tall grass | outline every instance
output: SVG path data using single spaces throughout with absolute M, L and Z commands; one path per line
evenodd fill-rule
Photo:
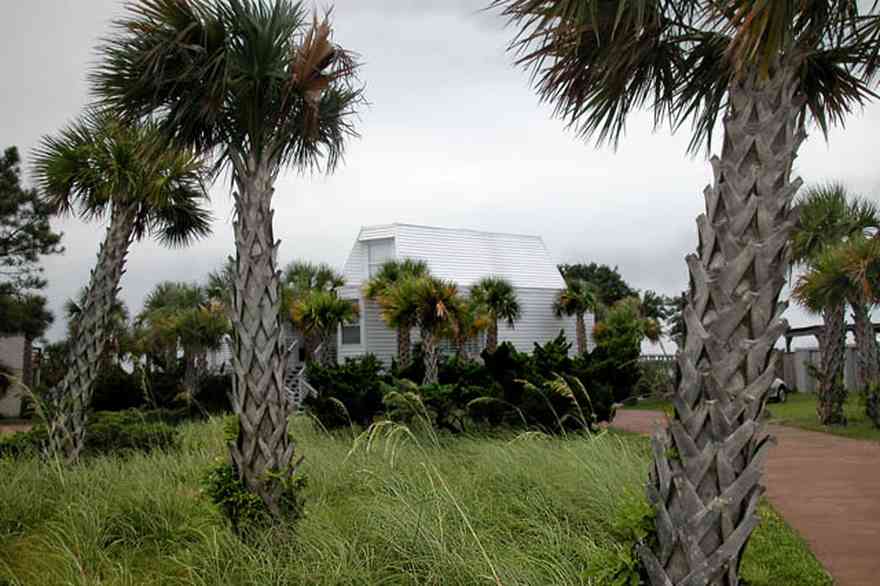
M 642 504 L 647 455 L 643 439 L 609 433 L 591 437 L 571 435 L 565 440 L 534 433 L 491 437 L 454 437 L 417 432 L 387 423 L 353 439 L 351 434 L 330 435 L 303 417 L 294 422 L 294 432 L 306 457 L 306 514 L 293 531 L 280 527 L 243 541 L 232 534 L 224 519 L 200 493 L 200 477 L 217 458 L 225 458 L 220 420 L 184 426 L 183 448 L 176 452 L 93 459 L 70 471 L 33 460 L 0 462 L 0 584 L 31 585 L 225 584 L 392 585 L 563 585 L 608 583 L 610 570 L 629 555 L 629 545 L 618 521 Z M 751 584 L 778 584 L 771 569 L 768 579 Z

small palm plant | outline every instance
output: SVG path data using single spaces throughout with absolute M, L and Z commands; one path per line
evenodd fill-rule
M 599 306 L 599 296 L 597 290 L 588 282 L 578 279 L 571 279 L 566 281 L 566 288 L 560 291 L 554 304 L 554 310 L 557 316 L 576 316 L 576 337 L 578 353 L 583 354 L 588 351 L 585 319 L 585 315 L 591 312 L 595 313 Z
M 104 115 L 91 112 L 61 131 L 57 136 L 45 137 L 37 151 L 35 169 L 41 192 L 59 213 L 77 213 L 87 220 L 109 216 L 110 222 L 75 322 L 75 336 L 71 342 L 67 361 L 68 369 L 63 379 L 50 393 L 53 401 L 49 449 L 70 462 L 77 460 L 83 447 L 86 419 L 99 364 L 111 331 L 117 292 L 131 243 L 150 235 L 169 246 L 183 246 L 210 233 L 211 214 L 203 206 L 207 201 L 203 182 L 208 168 L 192 150 L 161 144 L 156 125 L 125 125 Z
M 439 361 L 439 343 L 444 331 L 450 327 L 459 311 L 461 302 L 457 287 L 454 283 L 431 277 L 408 277 L 387 290 L 380 298 L 380 306 L 384 319 L 390 324 L 413 323 L 419 328 L 424 355 L 425 374 L 423 384 L 434 384 L 438 383 Z
M 490 318 L 490 322 L 486 339 L 486 351 L 493 352 L 497 349 L 498 341 L 498 322 L 503 319 L 510 327 L 514 327 L 515 323 L 521 316 L 522 310 L 517 297 L 516 291 L 509 281 L 501 277 L 491 276 L 482 279 L 475 284 L 471 291 L 471 297 L 477 304 L 482 305 Z
M 298 302 L 303 301 L 314 292 L 329 292 L 335 295 L 345 283 L 344 276 L 326 263 L 314 263 L 306 261 L 294 261 L 286 266 L 282 274 L 282 291 L 284 311 L 303 334 L 304 349 L 307 361 L 315 358 L 315 353 L 319 348 L 326 353 L 333 350 L 332 344 L 322 344 L 320 328 L 309 328 L 305 331 L 302 323 L 297 323 L 294 318 Z M 322 363 L 334 360 L 334 353 L 323 357 L 317 357 Z
M 865 235 L 866 231 L 880 227 L 880 213 L 873 203 L 851 195 L 842 183 L 832 182 L 808 188 L 800 198 L 799 205 L 800 212 L 798 225 L 791 235 L 792 263 L 809 268 L 807 278 L 800 281 L 794 296 L 808 310 L 822 314 L 824 325 L 820 340 L 821 356 L 817 412 L 821 423 L 826 425 L 846 423 L 843 406 L 847 391 L 841 381 L 845 355 L 845 310 L 848 296 L 839 288 L 848 282 L 841 266 L 834 266 L 834 255 L 825 255 L 827 251 L 853 237 Z
M 339 298 L 335 292 L 319 289 L 315 289 L 307 292 L 301 297 L 294 301 L 291 310 L 291 317 L 294 323 L 307 335 L 314 335 L 318 338 L 320 350 L 318 358 L 321 365 L 326 367 L 335 363 L 336 354 L 335 336 L 340 325 L 355 321 L 359 314 L 358 305 L 352 301 Z
M 382 264 L 374 276 L 369 279 L 364 288 L 364 293 L 367 298 L 376 302 L 391 288 L 406 278 L 429 276 L 429 268 L 425 261 L 410 259 L 395 260 L 386 261 Z M 398 347 L 397 358 L 401 367 L 407 367 L 411 361 L 411 331 L 415 324 L 407 320 L 405 315 L 398 315 L 400 321 L 396 323 L 397 333 L 397 343 Z
M 685 313 L 688 342 L 679 354 L 681 377 L 669 432 L 656 434 L 649 496 L 656 511 L 656 544 L 639 548 L 651 585 L 706 584 L 710 586 L 735 586 L 745 545 L 758 521 L 755 510 L 763 490 L 760 484 L 762 464 L 769 450 L 759 424 L 777 360 L 774 344 L 787 327 L 779 300 L 789 263 L 789 236 L 798 221 L 792 203 L 801 183 L 790 175 L 810 121 L 826 134 L 830 125 L 843 123 L 852 110 L 876 96 L 872 90 L 880 65 L 880 4 L 851 1 L 737 0 L 494 0 L 518 30 L 511 47 L 531 71 L 539 94 L 582 136 L 618 143 L 630 114 L 646 107 L 653 111 L 655 126 L 667 123 L 675 130 L 691 122 L 691 150 L 711 149 L 711 140 L 719 125 L 723 130 L 720 156 L 712 158 L 714 183 L 704 191 L 707 212 L 698 218 L 699 250 L 687 258 L 691 288 Z M 708 445 L 717 452 L 716 463 L 704 465 Z
M 272 201 L 275 181 L 284 169 L 333 171 L 341 159 L 348 139 L 355 135 L 353 120 L 362 98 L 361 87 L 355 87 L 357 64 L 352 54 L 333 42 L 329 17 L 309 19 L 300 3 L 289 0 L 221 0 L 182 2 L 178 0 L 134 0 L 101 50 L 102 59 L 91 79 L 102 104 L 127 119 L 156 118 L 169 137 L 215 155 L 216 168 L 230 171 L 235 207 L 235 286 L 232 300 L 234 388 L 239 409 L 240 432 L 229 451 L 238 475 L 276 516 L 282 513 L 282 492 L 292 470 L 294 447 L 286 431 L 289 406 L 283 381 L 287 355 L 283 337 L 281 280 L 276 261 L 278 243 L 274 237 Z

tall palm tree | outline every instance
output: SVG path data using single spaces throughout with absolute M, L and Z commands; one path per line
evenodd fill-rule
M 115 34 L 101 47 L 102 59 L 91 80 L 103 104 L 126 118 L 156 117 L 169 136 L 215 155 L 217 167 L 230 170 L 235 206 L 236 280 L 233 301 L 233 363 L 235 392 L 240 409 L 240 434 L 229 450 L 236 471 L 251 491 L 259 495 L 272 513 L 281 514 L 282 475 L 292 474 L 294 447 L 286 432 L 288 408 L 284 383 L 286 356 L 281 320 L 281 285 L 276 263 L 277 243 L 273 231 L 272 200 L 275 180 L 284 168 L 333 170 L 340 161 L 348 138 L 355 134 L 353 121 L 362 93 L 354 84 L 357 65 L 351 54 L 334 43 L 328 18 L 309 21 L 300 3 L 287 0 L 221 0 L 181 2 L 177 0 L 137 0 L 128 4 L 128 13 L 116 23 Z
M 509 281 L 501 277 L 489 276 L 481 279 L 473 287 L 471 291 L 471 298 L 477 303 L 483 306 L 491 319 L 487 334 L 486 350 L 493 352 L 497 349 L 498 341 L 498 320 L 504 320 L 511 328 L 520 317 L 522 312 L 515 289 Z
M 83 446 L 86 418 L 99 362 L 107 341 L 120 280 L 131 243 L 150 235 L 169 246 L 183 246 L 210 233 L 211 214 L 203 205 L 207 202 L 203 181 L 207 171 L 203 162 L 192 150 L 160 144 L 157 128 L 153 124 L 125 125 L 105 115 L 90 112 L 54 136 L 44 137 L 36 153 L 35 171 L 42 194 L 59 213 L 77 213 L 87 220 L 110 216 L 109 225 L 75 322 L 76 335 L 71 341 L 66 375 L 50 394 L 54 402 L 50 433 L 49 449 L 71 461 L 77 460 Z
M 386 291 L 380 298 L 380 305 L 384 319 L 393 326 L 403 323 L 413 323 L 419 328 L 423 349 L 425 370 L 423 384 L 434 384 L 438 383 L 439 359 L 439 343 L 444 331 L 449 328 L 460 308 L 461 302 L 456 284 L 433 277 L 425 276 L 404 279 Z
M 577 279 L 568 279 L 566 283 L 566 288 L 560 291 L 554 304 L 554 310 L 557 315 L 576 316 L 576 338 L 578 353 L 583 354 L 587 352 L 587 336 L 584 315 L 589 312 L 596 312 L 600 304 L 597 290 L 588 282 Z
M 834 276 L 840 269 L 829 264 L 830 258 L 823 253 L 847 239 L 865 234 L 867 230 L 880 228 L 880 213 L 873 203 L 851 196 L 843 183 L 832 182 L 808 188 L 799 199 L 799 222 L 791 236 L 791 254 L 793 264 L 816 269 L 795 293 L 796 299 L 809 310 L 822 313 L 824 326 L 820 340 L 821 358 L 817 413 L 822 424 L 846 424 L 843 406 L 847 391 L 841 380 L 845 357 L 845 311 L 848 295 L 838 293 L 837 288 L 828 288 L 829 284 L 846 282 L 842 275 L 840 281 Z M 815 265 L 821 259 L 822 267 Z
M 104 329 L 105 341 L 103 355 L 99 358 L 106 364 L 112 361 L 120 362 L 124 357 L 126 350 L 125 346 L 129 335 L 130 315 L 129 309 L 125 302 L 117 297 L 113 301 L 108 310 L 107 320 Z M 89 292 L 88 287 L 82 287 L 75 297 L 67 299 L 63 306 L 63 311 L 67 324 L 67 335 L 70 340 L 74 340 L 78 334 L 78 325 L 87 301 Z
M 320 351 L 318 358 L 321 365 L 326 367 L 332 365 L 336 359 L 336 349 L 334 338 L 339 326 L 356 320 L 359 314 L 358 305 L 349 300 L 339 298 L 335 292 L 319 289 L 313 289 L 297 299 L 293 304 L 291 310 L 291 317 L 294 323 L 307 335 L 315 335 L 319 342 Z
M 398 260 L 394 259 L 382 264 L 376 273 L 369 279 L 364 287 L 364 293 L 367 298 L 376 302 L 391 288 L 403 280 L 412 277 L 420 277 L 429 275 L 429 269 L 427 263 L 421 260 L 407 259 Z M 406 316 L 401 315 L 397 328 L 397 343 L 398 347 L 397 358 L 401 367 L 407 367 L 411 361 L 411 333 L 414 323 L 406 320 Z
M 656 434 L 649 495 L 656 511 L 656 546 L 639 548 L 652 585 L 703 583 L 711 586 L 739 584 L 738 571 L 744 546 L 758 520 L 755 511 L 761 492 L 761 470 L 769 447 L 758 425 L 775 367 L 774 344 L 786 327 L 778 301 L 788 267 L 788 238 L 797 220 L 792 200 L 802 182 L 790 178 L 793 163 L 810 120 L 825 133 L 830 125 L 842 123 L 851 110 L 870 98 L 880 52 L 880 23 L 876 3 L 864 11 L 855 0 L 802 2 L 794 0 L 494 0 L 519 30 L 512 44 L 521 64 L 531 69 L 539 94 L 582 136 L 617 143 L 630 112 L 649 106 L 657 126 L 669 122 L 674 129 L 692 120 L 692 150 L 710 146 L 720 115 L 724 133 L 720 156 L 712 158 L 714 184 L 705 190 L 706 214 L 699 216 L 699 252 L 687 258 L 691 287 L 687 318 L 687 344 L 678 357 L 682 374 L 668 431 Z

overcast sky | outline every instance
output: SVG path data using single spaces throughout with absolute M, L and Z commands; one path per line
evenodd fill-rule
M 687 157 L 688 133 L 653 132 L 648 114 L 634 116 L 618 151 L 581 142 L 534 95 L 525 72 L 515 67 L 505 48 L 512 33 L 497 13 L 481 12 L 488 0 L 339 0 L 333 13 L 337 42 L 363 56 L 362 76 L 370 105 L 363 110 L 359 127 L 362 137 L 350 143 L 345 162 L 332 177 L 286 174 L 279 179 L 274 200 L 276 236 L 282 240 L 280 263 L 299 258 L 342 265 L 361 226 L 395 221 L 541 235 L 558 262 L 594 261 L 617 266 L 632 286 L 672 294 L 686 287 L 687 275 L 683 257 L 696 247 L 695 216 L 702 211 L 702 188 L 711 180 L 710 167 L 702 157 Z M 5 86 L 0 94 L 0 148 L 16 144 L 27 158 L 42 135 L 54 132 L 77 115 L 89 101 L 85 75 L 95 60 L 94 47 L 114 17 L 122 13 L 122 0 L 30 0 L 4 3 L 0 31 L 4 44 L 0 62 Z M 232 252 L 231 199 L 223 183 L 210 190 L 216 219 L 213 236 L 186 250 L 167 250 L 147 241 L 133 245 L 121 295 L 135 314 L 148 290 L 160 280 L 199 280 Z M 880 106 L 873 105 L 850 119 L 847 128 L 834 130 L 827 145 L 816 130 L 803 146 L 796 167 L 806 183 L 837 178 L 874 199 L 880 193 L 879 134 Z M 65 234 L 66 255 L 45 259 L 51 305 L 59 317 L 49 336 L 56 339 L 63 331 L 60 305 L 87 281 L 105 226 L 69 219 L 55 223 Z M 789 311 L 793 325 L 812 323 L 801 311 Z

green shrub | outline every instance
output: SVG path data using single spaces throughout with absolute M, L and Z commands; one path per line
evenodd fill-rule
M 405 379 L 396 381 L 394 385 L 383 385 L 383 400 L 387 418 L 410 425 L 416 420 L 426 420 L 435 428 L 457 433 L 466 431 L 468 426 L 468 404 L 482 395 L 484 391 L 481 387 L 436 384 L 419 386 L 411 381 Z
M 163 450 L 175 449 L 180 446 L 178 432 L 174 425 L 185 421 L 189 417 L 184 413 L 165 410 L 141 411 L 132 409 L 119 412 L 97 412 L 90 415 L 87 422 L 84 450 L 84 454 L 90 456 L 117 454 L 136 451 L 146 453 L 156 449 Z M 37 424 L 28 432 L 20 432 L 0 438 L 0 456 L 18 457 L 39 454 L 48 441 L 48 431 L 44 424 Z
M 249 490 L 233 464 L 220 459 L 217 464 L 211 467 L 202 479 L 202 490 L 230 522 L 234 531 L 241 536 L 247 537 L 252 531 L 257 531 L 270 525 L 276 520 L 260 497 Z M 293 522 L 302 517 L 304 503 L 301 496 L 306 484 L 305 477 L 296 475 L 297 464 L 289 474 L 277 471 L 272 474 L 274 481 L 281 484 L 280 505 L 282 517 L 285 522 Z M 239 418 L 233 414 L 223 418 L 223 437 L 227 444 L 235 442 L 239 434 Z
M 361 358 L 347 358 L 343 365 L 324 367 L 315 362 L 309 364 L 306 371 L 307 380 L 319 393 L 319 397 L 309 397 L 304 404 L 325 428 L 331 429 L 348 426 L 352 423 L 367 426 L 383 411 L 381 384 L 389 380 L 380 361 L 373 355 L 367 355 Z
M 146 401 L 139 378 L 134 374 L 128 373 L 116 364 L 111 364 L 101 369 L 95 382 L 91 408 L 97 411 L 120 411 L 128 409 L 146 406 Z

